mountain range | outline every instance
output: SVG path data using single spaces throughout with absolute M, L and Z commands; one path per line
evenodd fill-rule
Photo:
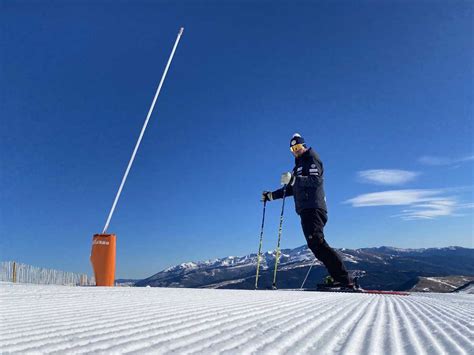
M 384 247 L 353 249 L 338 249 L 348 269 L 354 272 L 365 271 L 365 276 L 360 279 L 361 286 L 365 288 L 385 290 L 408 290 L 414 287 L 422 277 L 438 277 L 454 275 L 474 276 L 474 249 L 453 246 L 444 248 L 405 249 L 382 246 Z M 240 257 L 232 256 L 211 260 L 196 262 L 187 262 L 163 270 L 145 279 L 136 282 L 134 286 L 209 288 L 248 289 L 255 288 L 255 276 L 257 260 L 256 253 Z M 300 288 L 311 265 L 313 266 L 304 286 L 312 287 L 321 282 L 327 273 L 323 265 L 316 260 L 307 246 L 302 246 L 292 249 L 283 249 L 281 253 L 277 277 L 277 288 Z M 259 286 L 260 289 L 270 288 L 272 284 L 275 259 L 275 251 L 269 251 L 261 255 Z

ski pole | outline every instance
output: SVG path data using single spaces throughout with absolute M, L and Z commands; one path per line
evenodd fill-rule
M 257 266 L 255 284 L 255 289 L 259 288 L 258 287 L 259 270 L 260 264 L 261 253 L 263 237 L 264 229 L 265 216 L 266 206 L 266 201 L 267 203 L 266 199 L 264 202 L 263 209 L 262 223 L 261 226 L 260 237 L 258 253 L 257 258 Z
M 285 202 L 287 184 L 285 184 L 283 190 L 283 199 L 281 212 L 280 217 L 279 229 L 278 234 L 277 248 L 276 252 L 275 265 L 273 279 L 272 289 L 276 289 L 276 282 L 277 270 L 280 254 L 280 245 L 282 230 L 283 219 Z
M 310 273 L 312 268 L 316 261 L 316 259 L 314 259 L 306 275 L 300 288 L 301 289 L 303 289 L 305 283 Z

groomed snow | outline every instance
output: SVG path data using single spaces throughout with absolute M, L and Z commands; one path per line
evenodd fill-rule
M 129 352 L 158 354 L 162 353 L 233 354 L 321 354 L 334 353 L 359 354 L 473 354 L 473 338 L 474 294 L 415 294 L 404 296 L 286 291 L 260 291 L 158 288 L 110 288 L 24 285 L 2 283 L 0 287 L 0 353 L 125 353 Z

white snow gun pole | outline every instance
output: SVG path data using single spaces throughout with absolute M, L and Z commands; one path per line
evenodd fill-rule
M 259 288 L 258 287 L 259 271 L 261 255 L 262 244 L 263 240 L 264 226 L 265 219 L 266 203 L 267 202 L 265 199 L 263 207 L 263 214 L 261 227 L 260 236 L 259 246 L 257 258 L 257 266 L 255 284 L 255 289 Z
M 280 217 L 277 246 L 276 253 L 275 262 L 274 273 L 273 278 L 272 289 L 276 289 L 276 282 L 277 270 L 279 261 L 280 253 L 280 245 L 282 230 L 283 219 L 285 202 L 286 192 L 287 185 L 285 183 L 283 190 L 283 199 L 281 212 Z
M 121 193 L 129 172 L 133 163 L 134 159 L 139 147 L 150 118 L 159 95 L 166 76 L 171 63 L 175 52 L 179 42 L 185 28 L 180 28 L 178 35 L 163 74 L 160 82 L 157 89 L 153 100 L 140 134 L 137 142 L 120 185 L 108 217 L 102 233 L 105 234 L 108 228 L 113 214 Z

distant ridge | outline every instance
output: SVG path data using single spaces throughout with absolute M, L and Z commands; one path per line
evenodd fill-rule
M 454 292 L 460 292 L 465 293 L 474 294 L 474 281 L 471 281 L 453 291 Z
M 360 280 L 363 287 L 379 289 L 408 290 L 417 284 L 419 277 L 434 277 L 454 275 L 474 276 L 474 249 L 453 246 L 441 248 L 406 249 L 386 246 L 369 248 L 349 249 L 344 248 L 338 250 L 350 270 L 364 270 L 368 275 Z M 249 254 L 244 256 L 232 256 L 204 261 L 186 262 L 163 270 L 146 279 L 136 282 L 135 286 L 214 288 L 253 289 L 257 258 L 257 254 Z M 314 262 L 313 268 L 307 282 L 308 287 L 319 282 L 326 274 L 325 270 L 305 245 L 292 249 L 283 249 L 281 255 L 278 276 L 278 288 L 299 288 L 310 266 Z M 260 289 L 270 287 L 275 257 L 275 251 L 268 251 L 262 255 L 261 268 Z

